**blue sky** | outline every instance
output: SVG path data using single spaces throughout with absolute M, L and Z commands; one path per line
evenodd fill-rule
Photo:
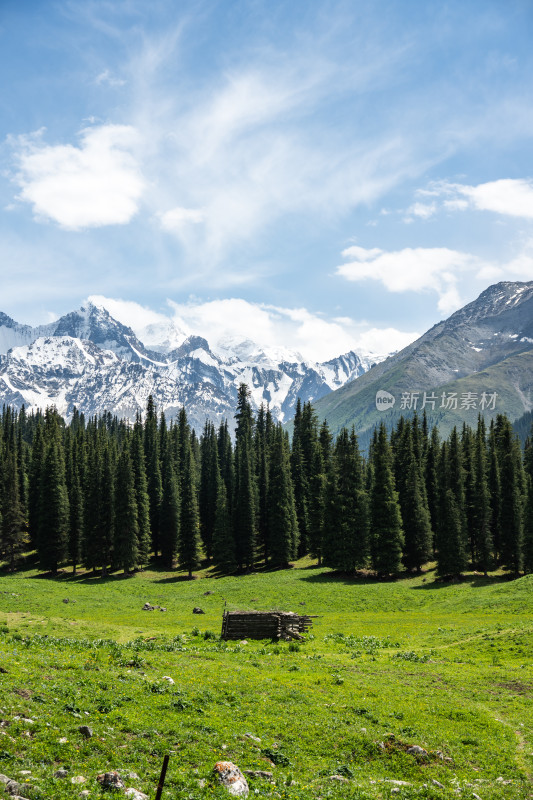
M 0 240 L 1 310 L 20 321 L 39 325 L 79 306 L 93 296 L 134 328 L 171 318 L 182 328 L 215 339 L 227 334 L 261 339 L 263 344 L 292 346 L 308 357 L 325 358 L 355 346 L 379 352 L 398 348 L 498 280 L 533 280 L 533 186 L 531 161 L 533 124 L 533 7 L 530 1 L 421 2 L 416 0 L 291 0 L 101 1 L 2 0 L 0 7 Z

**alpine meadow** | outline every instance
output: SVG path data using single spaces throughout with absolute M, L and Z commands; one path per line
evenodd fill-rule
M 0 1 L 0 800 L 533 800 L 533 0 L 51 0 Z

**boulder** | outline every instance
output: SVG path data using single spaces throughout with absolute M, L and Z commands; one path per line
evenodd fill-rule
M 93 734 L 92 730 L 89 726 L 85 725 L 81 725 L 78 729 L 79 733 L 83 735 L 86 738 L 91 738 Z
M 260 778 L 266 780 L 273 781 L 273 773 L 269 771 L 263 770 L 244 770 L 244 773 L 248 776 L 254 778 Z
M 407 753 L 409 754 L 421 756 L 426 756 L 428 755 L 426 750 L 420 746 L 416 745 L 413 745 L 407 749 Z
M 13 796 L 20 795 L 24 787 L 15 780 L 9 780 L 5 785 L 5 789 L 9 794 Z
M 205 614 L 204 610 L 198 607 L 194 607 L 192 613 L 195 614 Z
M 146 602 L 143 607 L 142 610 L 154 610 L 154 605 L 153 607 L 150 603 Z
M 233 796 L 246 796 L 249 792 L 249 788 L 246 779 L 238 767 L 230 761 L 220 761 L 215 764 L 214 768 L 214 772 L 217 777 L 220 784 Z
M 107 772 L 97 775 L 96 780 L 101 784 L 102 788 L 120 790 L 124 789 L 124 783 L 122 779 L 117 771 L 110 771 L 112 772 Z
M 147 795 L 132 787 L 128 787 L 124 792 L 125 796 L 133 800 L 149 800 Z

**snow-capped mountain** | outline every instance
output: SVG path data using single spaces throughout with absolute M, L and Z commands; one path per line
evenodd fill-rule
M 207 418 L 216 423 L 225 418 L 232 423 L 239 385 L 244 382 L 249 386 L 253 405 L 268 404 L 275 418 L 284 421 L 291 418 L 298 396 L 303 401 L 315 401 L 364 373 L 372 364 L 372 357 L 351 352 L 322 363 L 307 362 L 298 354 L 287 349 L 265 350 L 252 341 L 225 341 L 212 350 L 206 340 L 199 336 L 189 336 L 180 329 L 155 326 L 146 331 L 150 347 L 146 346 L 132 330 L 114 319 L 105 308 L 89 304 L 48 325 L 35 328 L 17 323 L 4 314 L 0 314 L 0 402 L 30 410 L 54 405 L 67 419 L 75 406 L 87 415 L 108 411 L 131 420 L 146 408 L 148 396 L 152 394 L 159 408 L 171 419 L 184 405 L 192 425 L 199 430 Z

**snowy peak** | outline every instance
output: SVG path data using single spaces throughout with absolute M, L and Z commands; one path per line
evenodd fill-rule
M 286 421 L 292 417 L 297 399 L 313 402 L 362 374 L 366 370 L 365 358 L 350 352 L 324 363 L 307 362 L 297 353 L 287 348 L 263 348 L 252 340 L 238 341 L 227 339 L 212 349 L 204 337 L 188 334 L 172 325 L 149 326 L 150 350 L 136 335 L 132 329 L 115 320 L 105 308 L 89 303 L 45 327 L 37 328 L 21 325 L 2 313 L 0 320 L 0 402 L 35 409 L 53 405 L 68 418 L 75 406 L 89 416 L 107 411 L 134 420 L 137 413 L 145 410 L 149 395 L 153 396 L 157 406 L 172 419 L 184 404 L 192 425 L 200 430 L 207 418 L 215 422 L 225 419 L 233 422 L 239 385 L 244 382 L 250 387 L 253 406 L 268 404 L 275 419 Z
M 112 351 L 121 358 L 128 361 L 138 361 L 144 358 L 151 360 L 157 360 L 157 356 L 146 349 L 143 343 L 139 341 L 132 330 L 114 319 L 105 308 L 88 303 L 87 305 L 60 318 L 55 325 L 54 336 L 67 336 L 89 341 L 97 345 L 102 349 Z
M 513 323 L 517 318 L 517 311 L 521 305 L 531 313 L 533 306 L 533 281 L 529 282 L 500 282 L 489 287 L 480 294 L 478 298 L 453 314 L 445 323 L 447 327 L 452 327 L 460 324 L 477 322 L 494 318 L 499 318 L 499 323 L 505 324 L 505 318 L 512 312 Z

